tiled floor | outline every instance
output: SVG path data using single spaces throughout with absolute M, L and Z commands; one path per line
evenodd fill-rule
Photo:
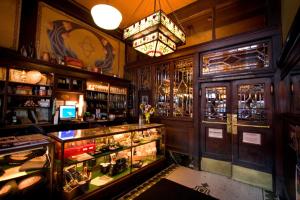
M 165 177 L 168 179 L 196 190 L 210 195 L 221 200 L 269 200 L 274 199 L 271 193 L 264 190 L 260 188 L 256 187 L 233 180 L 227 177 L 206 172 L 202 171 L 197 171 L 185 167 L 179 166 L 177 168 Z
M 121 199 L 133 199 L 149 188 L 157 182 L 162 178 L 166 178 L 170 180 L 198 191 L 212 196 L 221 200 L 275 200 L 273 193 L 266 191 L 260 188 L 232 180 L 232 179 L 222 176 L 202 171 L 198 171 L 188 168 L 176 165 L 173 165 L 161 172 L 154 177 L 125 195 Z

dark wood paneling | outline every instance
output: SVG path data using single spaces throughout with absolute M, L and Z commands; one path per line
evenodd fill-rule
M 166 145 L 167 149 L 173 150 L 182 153 L 190 155 L 193 155 L 194 149 L 197 144 L 193 139 L 194 135 L 194 130 L 193 121 L 169 120 L 171 119 L 161 119 L 160 122 L 166 125 Z
M 271 129 L 263 130 L 265 129 L 248 128 L 244 127 L 239 129 L 237 135 L 235 135 L 233 140 L 234 142 L 233 146 L 235 147 L 234 151 L 236 152 L 233 158 L 233 163 L 250 168 L 272 173 L 273 165 L 273 143 L 274 145 L 273 138 L 273 134 Z M 261 145 L 252 144 L 244 143 L 243 140 L 243 132 L 256 133 L 261 134 Z
M 300 75 L 293 75 L 295 76 L 291 76 L 290 93 L 291 91 L 291 104 L 292 108 L 291 109 L 292 113 L 299 114 L 300 114 Z
M 283 48 L 283 50 L 278 60 L 278 65 L 280 68 L 282 72 L 281 73 L 281 78 L 283 79 L 291 70 L 297 66 L 300 66 L 300 58 L 299 54 L 300 50 L 300 9 L 298 9 L 298 11 L 293 23 L 291 27 Z
M 19 50 L 23 45 L 26 46 L 27 46 L 31 44 L 32 42 L 33 46 L 35 44 L 36 30 L 37 17 L 38 7 L 37 0 L 28 0 L 26 1 L 22 1 L 21 21 L 20 25 L 19 44 Z
M 231 136 L 230 134 L 226 132 L 226 125 L 215 125 L 211 126 L 205 125 L 203 123 L 201 130 L 201 134 L 203 134 L 202 140 L 204 140 L 202 144 L 202 150 L 203 148 L 202 154 L 203 156 L 208 157 L 215 159 L 218 159 L 227 161 L 231 161 Z M 223 134 L 222 138 L 215 138 L 209 137 L 209 128 L 220 129 L 222 129 Z

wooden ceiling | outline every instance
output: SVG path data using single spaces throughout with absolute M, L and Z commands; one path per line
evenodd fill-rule
M 73 0 L 77 3 L 89 10 L 95 5 L 98 4 L 108 4 L 113 6 L 119 10 L 122 13 L 123 19 L 121 23 L 120 28 L 123 29 L 138 21 L 154 12 L 154 6 L 155 0 Z M 198 1 L 196 0 L 157 0 L 156 3 L 156 11 L 160 8 L 166 13 L 168 14 L 174 11 L 182 8 L 192 3 Z M 203 0 L 206 1 L 208 0 Z
M 267 5 L 274 0 L 156 0 L 156 9 L 160 8 L 165 12 L 177 23 L 183 28 L 187 36 L 187 41 L 185 45 L 178 48 L 183 48 L 212 40 L 221 38 L 237 34 L 244 32 L 256 30 L 264 27 L 267 23 L 266 19 L 267 9 Z M 122 30 L 127 27 L 154 12 L 154 0 L 73 0 L 69 0 L 89 13 L 91 8 L 95 5 L 102 3 L 109 4 L 119 9 L 123 16 L 123 20 L 120 26 L 116 31 L 120 34 L 120 38 L 122 38 Z

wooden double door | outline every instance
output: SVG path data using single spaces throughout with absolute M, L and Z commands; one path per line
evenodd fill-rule
M 234 172 L 246 170 L 247 175 L 243 174 L 241 179 L 251 179 L 251 172 L 264 172 L 262 173 L 272 174 L 273 158 L 272 148 L 274 143 L 273 140 L 272 128 L 273 94 L 272 84 L 270 78 L 259 78 L 257 79 L 251 79 L 223 82 L 201 83 L 201 100 L 200 104 L 201 112 L 201 120 L 200 124 L 201 130 L 201 154 L 203 162 L 201 167 L 208 171 L 216 169 L 218 174 L 218 167 L 228 168 L 224 175 L 231 176 L 240 176 Z M 208 165 L 207 161 L 214 161 Z M 270 189 L 270 182 L 266 188 Z

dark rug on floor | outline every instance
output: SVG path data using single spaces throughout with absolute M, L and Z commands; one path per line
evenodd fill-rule
M 137 197 L 133 199 L 138 200 L 145 200 L 162 199 L 183 200 L 191 199 L 204 200 L 216 200 L 216 198 L 207 195 L 202 193 L 174 182 L 163 178 L 150 188 Z

